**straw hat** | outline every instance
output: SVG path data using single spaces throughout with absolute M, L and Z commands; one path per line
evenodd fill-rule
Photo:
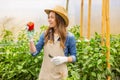
M 65 20 L 66 26 L 67 27 L 69 23 L 67 12 L 64 8 L 65 7 L 59 6 L 57 6 L 52 9 L 45 9 L 45 11 L 48 15 L 50 11 L 52 11 L 58 14 L 59 15 Z

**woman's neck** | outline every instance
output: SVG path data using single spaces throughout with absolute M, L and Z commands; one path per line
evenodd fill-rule
M 56 28 L 54 28 L 54 34 L 58 34 L 58 29 Z

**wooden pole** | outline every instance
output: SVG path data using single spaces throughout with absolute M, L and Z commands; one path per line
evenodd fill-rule
M 87 34 L 87 38 L 90 39 L 90 29 L 91 17 L 91 0 L 87 0 L 89 1 L 88 8 L 88 29 Z
M 106 45 L 108 49 L 107 54 L 106 52 L 107 60 L 107 67 L 110 71 L 110 62 L 109 64 L 110 56 L 110 26 L 109 13 L 109 0 L 106 0 L 106 9 L 105 7 L 106 11 Z M 110 80 L 112 78 L 109 76 L 108 75 L 107 80 Z
M 105 33 L 105 0 L 102 0 L 102 24 L 101 29 L 102 27 L 101 31 L 102 29 L 101 33 L 102 32 L 101 36 L 102 36 L 101 40 L 101 44 L 104 45 L 104 41 Z
M 66 11 L 68 12 L 69 0 L 66 0 Z
M 81 10 L 80 23 L 80 36 L 82 39 L 83 35 L 83 8 L 84 0 L 81 0 Z

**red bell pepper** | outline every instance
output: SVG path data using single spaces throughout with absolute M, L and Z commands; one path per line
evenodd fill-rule
M 30 31 L 34 30 L 34 23 L 33 22 L 29 22 L 27 23 L 28 29 L 28 31 Z

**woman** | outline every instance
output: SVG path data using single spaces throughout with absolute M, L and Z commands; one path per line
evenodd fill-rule
M 47 9 L 44 11 L 48 14 L 48 18 L 49 26 L 47 30 L 41 34 L 40 38 L 38 42 L 35 47 L 32 37 L 31 39 L 30 37 L 30 50 L 33 56 L 37 55 L 41 50 L 43 47 L 44 49 L 44 53 L 43 60 L 39 76 L 39 80 L 62 80 L 67 78 L 68 74 L 66 63 L 67 62 L 75 62 L 76 60 L 76 48 L 75 39 L 73 34 L 69 32 L 67 32 L 66 27 L 68 26 L 69 22 L 66 10 L 63 7 L 59 6 L 54 7 L 56 8 L 51 9 Z

